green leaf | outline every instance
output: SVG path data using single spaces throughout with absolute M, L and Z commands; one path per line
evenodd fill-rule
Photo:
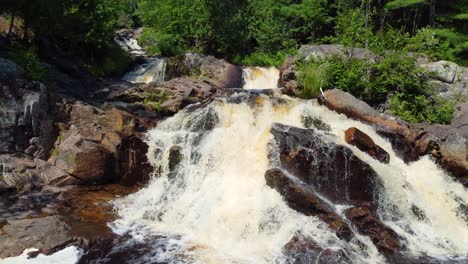
M 394 1 L 389 2 L 385 5 L 385 9 L 390 10 L 415 6 L 421 4 L 427 4 L 427 0 L 396 0 Z

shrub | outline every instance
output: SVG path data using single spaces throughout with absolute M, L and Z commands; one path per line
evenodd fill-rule
M 25 77 L 31 80 L 43 81 L 45 79 L 47 72 L 46 68 L 41 65 L 38 55 L 36 50 L 31 48 L 31 49 L 22 50 L 18 50 L 14 51 L 10 58 L 13 61 L 24 68 L 25 72 Z
M 145 28 L 138 40 L 145 49 L 149 55 L 155 55 L 159 54 L 165 56 L 174 56 L 185 53 L 188 49 L 180 45 L 179 42 L 178 36 L 173 35 L 169 34 L 161 34 L 151 28 Z
M 443 99 L 439 98 L 430 99 L 423 95 L 410 95 L 402 93 L 397 93 L 391 97 L 391 109 L 394 114 L 409 122 L 423 122 L 449 124 L 453 118 L 454 104 Z
M 414 37 L 410 38 L 405 50 L 419 53 L 423 54 L 427 56 L 433 60 L 439 60 L 443 59 L 448 60 L 454 60 L 454 56 L 455 50 L 453 46 L 447 39 L 447 37 L 443 37 L 443 32 L 441 32 L 431 28 L 424 28 L 419 30 Z
M 319 62 L 310 61 L 299 66 L 300 68 L 298 76 L 299 91 L 298 95 L 302 98 L 308 99 L 309 98 L 313 98 L 319 95 L 321 89 L 324 81 L 322 64 Z

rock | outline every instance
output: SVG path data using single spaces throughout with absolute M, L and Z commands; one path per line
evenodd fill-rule
M 329 228 L 335 231 L 338 237 L 349 240 L 353 237 L 353 235 L 347 224 L 341 220 L 339 216 L 335 214 L 332 208 L 318 197 L 313 190 L 309 188 L 303 183 L 287 175 L 281 169 L 276 168 L 268 170 L 265 174 L 265 177 L 267 185 L 276 190 L 282 195 L 289 206 L 293 209 L 307 216 L 316 216 L 328 224 Z
M 408 123 L 397 120 L 393 117 L 381 114 L 364 102 L 345 92 L 337 89 L 325 91 L 324 95 L 319 96 L 319 103 L 320 103 L 328 107 L 329 109 L 345 115 L 348 117 L 369 123 L 375 127 L 377 131 L 381 131 L 381 135 L 392 135 L 395 139 L 391 140 L 393 148 L 399 153 L 401 157 L 407 160 L 411 160 L 413 158 L 411 153 L 399 151 L 397 150 L 405 150 L 415 142 L 417 134 L 417 132 L 411 129 Z
M 441 166 L 451 172 L 455 176 L 461 180 L 465 180 L 468 179 L 468 139 L 462 135 L 460 130 L 450 126 L 444 125 L 424 125 L 422 128 L 417 138 L 415 150 L 417 151 L 418 155 L 422 155 L 431 154 Z
M 57 141 L 53 156 L 49 160 L 52 164 L 87 183 L 102 183 L 114 181 L 119 181 L 128 185 L 147 180 L 151 171 L 146 158 L 147 145 L 140 139 L 141 135 L 139 131 L 145 131 L 145 124 L 131 114 L 113 107 L 105 110 L 80 102 L 63 101 L 62 112 L 69 113 L 64 119 L 68 120 L 62 126 L 61 135 Z
M 428 71 L 432 73 L 434 78 L 441 81 L 448 83 L 453 83 L 456 81 L 458 70 L 458 65 L 452 62 L 442 60 L 442 61 L 435 62 L 424 64 L 419 65 L 424 68 Z
M 170 148 L 169 153 L 169 170 L 174 171 L 183 159 L 182 148 L 179 146 L 174 146 Z
M 442 98 L 452 102 L 468 102 L 468 82 L 460 82 L 448 83 L 437 80 L 430 80 L 430 85 L 433 90 Z
M 374 142 L 368 135 L 356 128 L 349 128 L 345 133 L 345 140 L 347 143 L 355 146 L 362 151 L 367 153 L 374 158 L 384 163 L 389 163 L 390 157 L 388 153 L 383 149 L 379 146 L 374 143 Z
M 0 82 L 5 83 L 9 83 L 13 81 L 14 80 L 22 78 L 24 74 L 24 71 L 22 67 L 11 61 L 6 59 L 0 58 Z
M 54 161 L 55 166 L 63 170 L 85 182 L 104 182 L 112 180 L 116 176 L 112 174 L 115 163 L 112 153 L 101 144 L 86 138 L 85 136 L 78 133 L 73 133 L 64 139 L 57 148 L 58 153 Z
M 360 48 L 353 48 L 347 49 L 341 45 L 329 44 L 323 44 L 315 46 L 309 45 L 304 45 L 300 47 L 297 54 L 295 58 L 296 61 L 300 61 L 302 60 L 307 61 L 311 59 L 322 59 L 333 56 L 338 56 L 342 57 L 351 56 L 358 59 L 365 59 L 370 61 L 374 61 L 377 56 L 370 51 L 366 49 Z
M 204 80 L 220 88 L 242 88 L 242 69 L 235 65 L 231 64 L 224 60 L 218 59 L 212 56 L 208 56 L 197 53 L 188 53 L 183 56 L 179 56 L 169 59 L 167 70 L 167 80 L 184 76 L 189 76 L 194 77 L 200 80 Z
M 205 100 L 216 92 L 216 87 L 213 86 L 203 81 L 192 78 L 182 77 L 161 83 L 152 83 L 131 88 L 117 94 L 112 95 L 113 99 L 122 100 L 128 103 L 137 104 L 151 111 L 166 112 L 164 113 L 174 114 L 187 105 L 193 103 Z
M 288 56 L 280 68 L 280 72 L 279 85 L 280 87 L 284 87 L 286 89 L 285 93 L 292 96 L 296 94 L 297 86 L 298 86 L 297 79 L 297 67 L 295 63 L 294 58 L 290 56 Z
M 42 159 L 47 158 L 52 147 L 56 134 L 54 130 L 54 117 L 50 109 L 49 100 L 47 90 L 43 84 L 36 82 L 28 82 L 24 81 L 20 86 L 10 84 L 4 85 L 0 84 L 0 153 L 4 153 L 25 152 L 27 149 L 30 154 Z
M 455 108 L 454 117 L 452 121 L 451 126 L 458 128 L 461 134 L 462 135 L 466 138 L 468 138 L 468 103 L 462 103 L 464 104 L 457 105 Z
M 344 146 L 337 145 L 333 139 L 332 135 L 322 134 L 310 129 L 302 129 L 278 124 L 274 124 L 271 130 L 273 137 L 270 147 L 279 150 L 279 157 L 271 157 L 273 163 L 279 159 L 280 165 L 290 173 L 307 184 L 313 186 L 316 191 L 334 203 L 338 204 L 359 205 L 364 202 L 375 204 L 377 200 L 378 190 L 381 186 L 377 175 L 373 169 L 367 164 L 354 155 L 352 151 Z
M 70 227 L 57 216 L 49 216 L 47 217 L 21 220 L 9 220 L 3 228 L 3 234 L 0 234 L 4 238 L 0 240 L 0 248 L 3 248 L 0 252 L 0 258 L 20 255 L 25 249 L 32 248 L 37 248 L 41 253 L 48 254 L 53 253 L 70 245 L 83 245 L 83 242 L 73 237 L 68 234 Z
M 360 234 L 364 235 L 369 236 L 372 241 L 377 247 L 381 251 L 387 253 L 393 253 L 400 249 L 401 247 L 397 233 L 392 230 L 384 225 L 375 215 L 372 211 L 370 206 L 363 205 L 359 207 L 354 207 L 346 210 L 345 213 L 346 217 L 355 225 Z
M 2 164 L 0 167 L 0 182 L 3 181 L 7 186 L 12 187 L 18 190 L 27 190 L 45 185 L 63 186 L 68 185 L 74 185 L 79 183 L 79 180 L 68 173 L 60 169 L 45 161 L 24 155 L 0 155 L 0 163 Z
M 300 264 L 305 263 L 324 263 L 331 264 L 346 263 L 350 262 L 342 250 L 330 249 L 323 249 L 314 241 L 312 239 L 298 236 L 294 236 L 284 247 L 283 252 L 288 258 L 288 263 Z

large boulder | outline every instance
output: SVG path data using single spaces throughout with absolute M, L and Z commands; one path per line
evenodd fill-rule
M 325 249 L 319 246 L 313 239 L 300 236 L 294 236 L 284 247 L 283 254 L 288 257 L 288 263 L 293 263 L 297 264 L 306 263 L 325 263 L 330 264 L 349 263 L 350 259 L 348 258 L 343 250 L 338 250 L 330 248 Z
M 333 209 L 310 188 L 305 184 L 292 178 L 279 168 L 274 168 L 269 170 L 265 173 L 265 177 L 267 185 L 276 190 L 284 197 L 288 205 L 293 209 L 307 216 L 315 216 L 319 218 L 323 221 L 328 224 L 329 228 L 335 231 L 338 237 L 348 240 L 350 240 L 353 236 L 352 232 L 349 227 L 333 210 Z
M 218 59 L 212 56 L 208 56 L 197 53 L 187 53 L 187 54 L 169 59 L 167 70 L 167 76 L 166 80 L 184 76 L 191 76 L 203 80 L 207 79 L 212 83 L 219 88 L 242 88 L 242 69 L 235 65 L 231 64 L 224 60 Z
M 127 183 L 131 183 L 146 180 L 150 172 L 146 157 L 147 146 L 141 139 L 140 129 L 144 131 L 144 124 L 136 117 L 126 112 L 113 107 L 103 110 L 85 103 L 65 101 L 63 107 L 68 114 L 68 122 L 59 124 L 62 130 L 52 156 L 49 161 L 57 167 L 78 178 L 84 182 L 93 183 L 100 183 L 121 180 Z
M 280 166 L 307 184 L 313 186 L 316 191 L 331 201 L 338 204 L 359 205 L 362 203 L 376 203 L 377 199 L 378 190 L 381 186 L 377 174 L 369 165 L 353 154 L 351 150 L 344 146 L 336 144 L 332 135 L 320 133 L 313 129 L 302 129 L 294 127 L 290 127 L 278 124 L 274 124 L 271 130 L 273 137 L 271 144 L 272 148 L 279 150 L 279 157 L 272 157 L 273 161 L 278 158 L 280 162 Z
M 162 113 L 174 114 L 187 105 L 207 99 L 216 92 L 216 87 L 209 83 L 195 78 L 183 77 L 160 83 L 151 83 L 149 84 L 136 86 L 110 95 L 109 99 L 116 100 L 121 100 L 125 102 L 140 106 L 150 111 L 154 111 Z
M 43 160 L 24 155 L 0 155 L 0 182 L 2 182 L 8 186 L 20 190 L 27 190 L 45 185 L 63 186 L 68 185 L 78 184 L 79 180 L 63 170 Z
M 0 58 L 0 78 L 1 82 L 6 82 L 18 79 L 23 77 L 24 71 L 22 67 L 11 61 L 6 59 Z
M 433 62 L 425 64 L 421 64 L 421 66 L 431 73 L 434 78 L 443 82 L 449 83 L 453 83 L 458 79 L 456 79 L 458 74 L 459 68 L 457 64 L 449 61 L 445 61 L 441 61 Z
M 351 56 L 358 59 L 364 59 L 374 61 L 377 56 L 367 49 L 359 48 L 346 48 L 340 45 L 332 44 L 323 44 L 315 46 L 311 45 L 304 45 L 300 47 L 296 56 L 295 60 L 300 61 L 302 60 L 307 61 L 313 59 L 324 59 L 328 57 L 334 56 L 338 56 L 342 57 Z
M 455 110 L 454 117 L 451 124 L 453 127 L 458 128 L 461 134 L 466 138 L 468 138 L 468 103 L 462 103 L 464 104 L 456 105 Z

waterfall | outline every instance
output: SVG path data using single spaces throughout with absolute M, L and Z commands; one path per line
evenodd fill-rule
M 128 73 L 123 77 L 123 80 L 134 83 L 147 83 L 164 81 L 165 74 L 167 63 L 167 58 L 159 58 L 153 57 L 155 58 L 148 58 L 145 63 L 138 65 L 135 69 Z
M 412 256 L 426 255 L 436 258 L 447 258 L 466 257 L 468 253 L 468 225 L 459 212 L 459 207 L 468 204 L 468 193 L 461 184 L 455 182 L 428 157 L 407 165 L 397 157 L 389 142 L 377 134 L 371 126 L 347 118 L 319 105 L 314 101 L 305 101 L 284 96 L 278 97 L 238 94 L 228 98 L 217 99 L 205 107 L 191 107 L 164 121 L 147 134 L 148 156 L 154 170 L 152 179 L 148 185 L 136 193 L 115 202 L 115 208 L 120 218 L 111 225 L 118 234 L 129 233 L 136 239 L 148 237 L 164 237 L 165 248 L 150 256 L 154 262 L 185 263 L 288 263 L 287 256 L 283 255 L 282 248 L 296 235 L 310 237 L 322 248 L 342 249 L 354 263 L 385 263 L 385 259 L 378 251 L 368 237 L 358 235 L 349 242 L 338 239 L 333 231 L 316 217 L 307 217 L 289 208 L 279 193 L 265 184 L 264 172 L 271 167 L 269 156 L 275 150 L 268 147 L 273 138 L 270 132 L 273 122 L 304 128 L 301 117 L 305 115 L 318 118 L 330 126 L 335 143 L 346 146 L 376 171 L 383 184 L 379 200 L 379 215 L 383 222 L 397 232 L 402 238 L 406 253 Z M 344 131 L 350 127 L 356 127 L 367 134 L 390 154 L 390 164 L 383 164 L 344 141 Z M 426 216 L 418 217 L 414 212 L 414 206 Z M 336 204 L 334 208 L 342 208 L 347 205 Z M 155 238 L 151 243 L 163 243 Z M 242 98 L 253 96 L 249 101 Z
M 279 70 L 274 67 L 267 68 L 259 67 L 248 67 L 243 70 L 244 89 L 273 89 L 278 88 L 278 83 L 280 74 Z

